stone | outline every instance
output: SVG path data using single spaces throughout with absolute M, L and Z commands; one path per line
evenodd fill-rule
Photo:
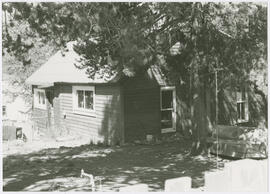
M 187 192 L 191 190 L 191 178 L 189 177 L 181 177 L 179 178 L 169 179 L 165 181 L 165 192 Z
M 146 138 L 147 142 L 152 142 L 153 140 L 153 135 L 146 135 Z
M 264 192 L 268 192 L 269 190 L 268 186 L 269 180 L 268 171 L 269 173 L 268 164 L 268 160 L 264 160 L 264 162 L 263 160 L 261 165 L 262 165 L 261 171 L 262 170 L 263 179 L 262 184 L 262 188 Z
M 210 192 L 228 192 L 230 188 L 230 184 L 229 186 L 230 181 L 229 178 L 230 178 L 228 172 L 226 171 L 218 171 L 214 172 L 206 172 L 205 175 L 205 191 Z
M 119 192 L 148 192 L 148 185 L 144 184 L 136 184 L 138 185 L 127 186 L 119 189 Z
M 267 169 L 266 173 L 267 171 L 268 173 L 267 165 L 266 165 L 260 161 L 249 159 L 243 159 L 245 160 L 240 160 L 232 162 L 225 164 L 225 170 L 229 175 L 231 187 L 230 190 L 232 192 L 251 191 L 256 192 L 263 191 L 267 191 L 267 182 L 268 184 L 267 175 L 265 174 L 265 170 Z

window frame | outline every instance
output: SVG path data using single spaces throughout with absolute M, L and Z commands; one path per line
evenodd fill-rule
M 168 110 L 172 111 L 172 127 L 170 128 L 162 128 L 161 126 L 161 133 L 177 132 L 176 131 L 176 87 L 174 86 L 164 86 L 160 88 L 160 115 L 162 111 L 166 111 Z M 167 90 L 172 91 L 172 96 L 173 100 L 172 98 L 173 106 L 170 108 L 162 108 L 162 92 L 165 91 L 169 91 Z M 161 120 L 160 120 L 161 122 L 163 121 Z
M 47 103 L 46 100 L 46 94 L 45 89 L 34 88 L 34 108 L 38 108 L 41 109 L 46 110 Z M 39 98 L 38 94 L 39 92 L 44 94 L 44 104 L 39 103 Z
M 7 116 L 7 106 L 6 105 L 2 105 L 2 116 L 5 117 Z
M 236 100 L 237 116 L 237 123 L 245 123 L 249 122 L 249 115 L 248 98 L 248 94 L 246 88 L 242 88 L 239 92 L 238 90 L 236 94 L 237 98 Z M 238 115 L 238 104 L 243 104 L 244 102 L 244 116 L 245 118 L 243 119 L 239 118 Z M 243 93 L 245 97 L 245 99 L 243 99 L 243 98 Z M 238 98 L 238 95 L 242 96 L 240 97 L 242 98 Z M 241 116 L 241 111 L 240 114 Z
M 95 86 L 72 86 L 72 97 L 73 101 L 72 105 L 73 109 L 73 113 L 85 115 L 91 116 L 95 116 Z M 85 93 L 85 91 L 92 91 L 93 93 L 93 109 L 89 109 L 83 108 L 78 107 L 78 98 L 77 91 L 80 90 L 84 91 L 84 95 Z M 85 94 L 84 96 L 84 105 L 85 103 Z

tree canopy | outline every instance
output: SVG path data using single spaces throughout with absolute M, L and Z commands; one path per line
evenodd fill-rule
M 102 68 L 109 72 L 117 70 L 131 76 L 141 69 L 145 69 L 152 64 L 162 64 L 171 59 L 170 49 L 175 43 L 180 42 L 178 49 L 178 57 L 184 57 L 185 68 L 191 71 L 207 68 L 212 69 L 218 66 L 224 68 L 228 74 L 238 75 L 247 73 L 263 59 L 266 59 L 267 33 L 267 7 L 251 3 L 142 3 L 45 3 L 28 3 L 3 3 L 3 13 L 7 15 L 3 21 L 3 45 L 4 51 L 11 52 L 17 56 L 27 52 L 34 45 L 27 38 L 23 41 L 19 33 L 17 37 L 10 37 L 9 27 L 14 25 L 14 20 L 26 22 L 28 26 L 26 30 L 27 36 L 40 36 L 43 42 L 52 41 L 58 46 L 63 47 L 68 41 L 77 40 L 75 49 L 83 58 L 82 66 L 88 69 L 89 76 Z M 179 68 L 178 65 L 171 65 L 167 63 L 167 68 Z M 28 63 L 30 59 L 26 57 L 22 59 L 23 63 Z

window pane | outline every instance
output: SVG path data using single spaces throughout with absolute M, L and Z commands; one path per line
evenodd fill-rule
M 45 95 L 50 105 L 53 107 L 53 104 L 54 94 L 53 90 L 47 90 L 46 93 L 46 95 Z
M 241 119 L 245 120 L 245 103 L 241 103 Z
M 38 103 L 41 104 L 41 94 L 42 93 L 38 92 Z
M 43 92 L 39 92 L 41 93 L 42 104 L 45 104 L 45 96 Z
M 244 88 L 242 91 L 242 99 L 243 101 L 246 100 L 246 93 Z
M 237 119 L 240 119 L 241 112 L 240 108 L 240 104 L 242 103 L 237 103 Z
M 84 91 L 81 90 L 77 90 L 78 102 L 78 107 L 80 108 L 84 108 Z
M 242 93 L 241 92 L 237 92 L 237 101 L 242 101 L 242 94 L 241 96 Z
M 4 117 L 6 114 L 6 106 L 2 106 L 2 113 Z
M 161 111 L 161 127 L 164 128 L 172 128 L 172 112 L 171 110 L 167 110 L 165 111 Z
M 246 117 L 245 110 L 245 102 L 241 102 L 243 103 L 237 103 L 237 118 L 241 120 L 246 120 L 245 115 Z
M 171 90 L 164 90 L 166 91 L 162 91 L 162 100 L 161 98 L 162 102 L 162 109 L 173 108 L 173 100 L 172 102 L 173 98 L 173 91 Z
M 85 91 L 85 106 L 86 104 L 85 108 L 88 109 L 93 109 L 93 91 Z
M 240 89 L 242 90 L 237 91 L 237 101 L 245 101 L 247 96 L 246 89 L 244 88 Z

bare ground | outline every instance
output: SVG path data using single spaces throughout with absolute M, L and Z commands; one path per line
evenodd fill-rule
M 70 142 L 59 144 L 51 142 L 43 143 L 39 142 L 25 143 L 14 143 L 7 148 L 4 144 L 3 169 L 3 191 L 91 191 L 87 178 L 80 178 L 80 173 L 82 168 L 86 172 L 103 178 L 102 185 L 102 191 L 118 191 L 120 187 L 136 184 L 143 183 L 148 185 L 151 191 L 164 191 L 164 183 L 166 179 L 187 176 L 192 177 L 192 188 L 199 188 L 204 186 L 204 172 L 216 170 L 216 157 L 201 156 L 193 157 L 188 155 L 190 143 L 183 141 L 179 142 L 164 143 L 156 145 L 133 145 L 118 147 L 105 147 L 89 145 L 82 145 L 76 144 Z M 219 164 L 221 168 L 227 160 L 223 160 L 219 159 Z

